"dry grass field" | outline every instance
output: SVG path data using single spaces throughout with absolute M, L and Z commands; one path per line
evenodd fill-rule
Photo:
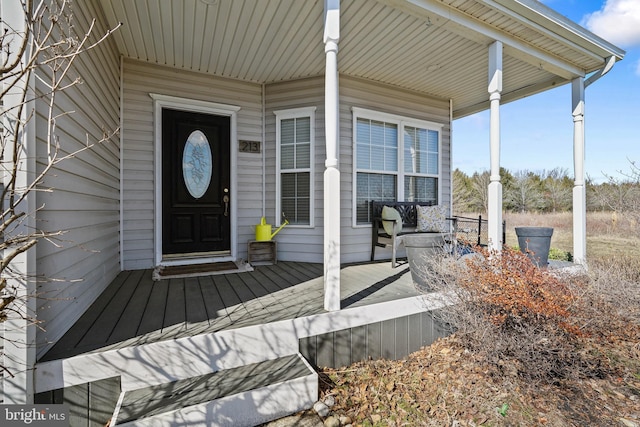
M 628 257 L 640 259 L 640 224 L 631 216 L 620 214 L 614 214 L 610 212 L 588 212 L 587 217 L 587 254 L 588 260 L 601 260 L 622 257 Z M 508 246 L 517 246 L 517 238 L 515 234 L 515 227 L 524 226 L 536 226 L 553 227 L 554 231 L 550 247 L 573 253 L 572 213 L 568 212 L 544 214 L 532 213 L 504 213 L 504 219 L 506 223 L 506 238 Z

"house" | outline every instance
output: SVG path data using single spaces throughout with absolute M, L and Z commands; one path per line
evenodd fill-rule
M 18 318 L 6 323 L 5 363 L 16 376 L 3 378 L 4 403 L 29 403 L 39 394 L 116 377 L 123 392 L 159 383 L 152 376 L 172 363 L 152 356 L 164 353 L 200 370 L 174 369 L 171 381 L 217 372 L 220 366 L 190 360 L 189 350 L 206 343 L 212 351 L 226 348 L 219 335 L 204 333 L 185 340 L 195 347 L 176 347 L 176 340 L 128 346 L 120 351 L 44 361 L 45 357 L 123 272 L 151 270 L 157 267 L 246 260 L 255 225 L 264 217 L 273 226 L 289 223 L 277 236 L 277 261 L 323 264 L 323 314 L 314 335 L 352 326 L 349 309 L 341 309 L 341 287 L 347 283 L 340 265 L 368 260 L 371 234 L 367 201 L 379 199 L 430 200 L 451 207 L 452 120 L 490 108 L 492 129 L 489 152 L 491 176 L 488 232 L 494 249 L 501 244 L 500 124 L 499 105 L 571 83 L 573 109 L 566 114 L 574 123 L 575 176 L 574 199 L 574 257 L 585 260 L 584 89 L 606 73 L 625 53 L 535 0 L 187 0 L 179 2 L 156 0 L 90 0 L 73 3 L 73 23 L 79 34 L 86 32 L 95 18 L 92 41 L 116 27 L 115 32 L 76 60 L 71 71 L 84 81 L 57 96 L 56 112 L 71 112 L 56 119 L 56 131 L 65 151 L 118 129 L 118 135 L 58 166 L 42 185 L 55 191 L 32 193 L 27 200 L 30 212 L 37 212 L 30 225 L 51 230 L 69 230 L 59 246 L 45 240 L 16 260 L 17 271 L 58 280 L 47 283 L 18 283 L 25 295 L 39 294 L 25 305 L 39 320 L 41 328 Z M 33 101 L 36 117 L 24 133 L 25 152 L 45 156 L 46 102 Z M 9 0 L 0 6 L 4 24 L 24 29 L 20 0 Z M 258 332 L 288 351 L 296 353 L 300 334 L 286 342 L 265 323 Z M 403 305 L 379 306 L 357 325 L 400 314 Z M 234 357 L 258 343 L 226 332 L 225 339 L 241 341 Z M 41 164 L 30 156 L 24 174 L 35 173 Z M 120 369 L 101 371 L 97 358 Z M 36 92 L 44 90 L 40 79 L 29 81 Z M 414 312 L 429 310 L 425 304 Z

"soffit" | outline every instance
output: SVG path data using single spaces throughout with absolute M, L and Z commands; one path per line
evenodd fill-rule
M 538 24 L 527 24 L 512 17 L 499 5 L 491 7 L 488 0 L 395 1 L 343 0 L 341 4 L 341 36 L 338 55 L 339 73 L 396 86 L 453 102 L 455 117 L 487 108 L 487 48 L 497 35 L 505 39 L 503 101 L 514 100 L 567 82 L 572 73 L 565 70 L 560 72 L 535 57 L 540 52 L 585 73 L 602 67 L 603 59 L 579 46 L 561 43 Z M 258 83 L 270 83 L 323 75 L 325 64 L 323 26 L 324 2 L 319 0 L 102 0 L 101 4 L 110 25 L 124 24 L 115 34 L 116 43 L 124 57 L 172 67 Z M 452 19 L 453 15 L 473 23 L 471 29 Z M 531 50 L 517 48 L 526 44 Z M 483 32 L 488 27 L 493 33 Z

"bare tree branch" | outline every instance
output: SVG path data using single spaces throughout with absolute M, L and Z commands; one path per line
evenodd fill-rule
M 102 135 L 90 138 L 87 134 L 86 143 L 62 150 L 57 132 L 57 121 L 75 112 L 59 109 L 57 95 L 82 83 L 80 76 L 74 76 L 78 57 L 97 47 L 121 25 L 107 30 L 93 41 L 97 20 L 91 20 L 86 31 L 78 32 L 74 26 L 71 0 L 41 1 L 34 4 L 33 0 L 21 0 L 23 19 L 13 23 L 0 18 L 4 30 L 0 35 L 0 169 L 4 177 L 1 184 L 0 239 L 0 324 L 10 317 L 26 320 L 33 326 L 38 322 L 26 308 L 28 299 L 38 297 L 19 293 L 17 283 L 31 281 L 39 284 L 56 279 L 28 276 L 14 265 L 16 259 L 43 240 L 61 248 L 66 230 L 47 231 L 39 229 L 32 220 L 45 207 L 27 208 L 26 200 L 39 192 L 50 192 L 54 190 L 45 185 L 45 180 L 61 162 L 72 160 L 80 154 L 97 146 L 109 142 L 120 130 L 102 131 Z M 47 130 L 38 133 L 43 139 L 37 141 L 46 145 L 46 155 L 39 161 L 37 170 L 28 170 L 27 161 L 34 162 L 36 153 L 28 152 L 24 137 L 27 127 L 36 119 L 35 101 L 39 101 L 38 117 L 43 117 Z M 14 375 L 4 366 L 0 366 L 5 375 Z M 31 87 L 35 80 L 38 86 Z

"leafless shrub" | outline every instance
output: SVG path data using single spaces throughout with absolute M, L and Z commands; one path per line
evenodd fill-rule
M 588 328 L 591 332 L 607 335 L 633 334 L 640 323 L 640 259 L 622 256 L 616 256 L 606 259 L 595 259 L 590 263 L 587 279 L 579 289 L 582 294 L 580 299 L 584 302 L 581 312 L 576 314 L 583 316 L 584 328 Z
M 633 319 L 638 326 L 640 294 L 637 280 L 637 263 L 618 269 L 616 276 L 594 265 L 588 274 L 564 274 L 537 268 L 522 254 L 505 248 L 500 256 L 483 251 L 457 259 L 449 256 L 431 257 L 425 261 L 420 273 L 432 284 L 432 290 L 454 295 L 458 303 L 442 309 L 438 315 L 441 321 L 450 325 L 467 349 L 482 357 L 497 375 L 513 375 L 532 383 L 555 383 L 567 378 L 600 378 L 610 374 L 616 369 L 598 344 L 614 339 L 630 342 L 640 328 L 625 328 Z M 634 305 L 634 309 L 628 310 L 628 305 Z

